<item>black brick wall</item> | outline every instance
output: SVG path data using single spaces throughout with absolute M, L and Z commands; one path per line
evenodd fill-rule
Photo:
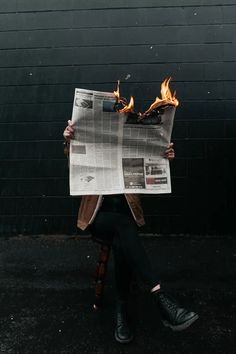
M 134 94 L 138 109 L 145 109 L 159 93 L 161 81 L 170 74 L 174 79 L 171 87 L 177 90 L 177 96 L 181 103 L 177 111 L 173 135 L 177 157 L 172 164 L 172 175 L 173 193 L 167 196 L 144 196 L 143 201 L 147 222 L 144 232 L 171 234 L 230 234 L 234 233 L 235 203 L 234 193 L 236 149 L 236 1 L 175 0 L 132 0 L 102 1 L 48 0 L 35 1 L 29 0 L 0 0 L 0 176 L 1 198 L 0 235 L 30 233 L 76 233 L 76 215 L 79 199 L 68 197 L 68 179 L 67 162 L 62 153 L 62 132 L 71 113 L 74 87 L 113 91 L 117 79 L 122 79 L 122 91 L 124 95 Z

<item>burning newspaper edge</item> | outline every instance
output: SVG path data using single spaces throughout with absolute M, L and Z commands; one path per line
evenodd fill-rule
M 139 112 L 134 112 L 134 99 L 132 95 L 128 104 L 127 100 L 120 95 L 120 80 L 118 80 L 117 89 L 113 92 L 116 98 L 116 103 L 114 109 L 120 113 L 128 113 L 128 123 L 137 123 L 139 122 L 144 124 L 153 124 L 153 121 L 155 121 L 155 116 L 157 120 L 161 113 L 163 113 L 163 109 L 167 106 L 172 106 L 176 107 L 180 104 L 176 97 L 176 92 L 175 90 L 173 96 L 169 87 L 170 80 L 171 82 L 171 77 L 167 77 L 161 84 L 161 98 L 157 97 L 147 110 L 143 113 Z M 147 118 L 152 118 L 148 120 L 147 122 Z

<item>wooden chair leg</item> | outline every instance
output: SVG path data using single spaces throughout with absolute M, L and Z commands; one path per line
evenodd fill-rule
M 102 298 L 104 287 L 104 282 L 107 271 L 107 267 L 111 249 L 111 246 L 109 245 L 102 244 L 100 250 L 99 257 L 96 268 L 95 279 L 95 297 L 93 306 L 93 310 L 95 311 L 102 306 Z

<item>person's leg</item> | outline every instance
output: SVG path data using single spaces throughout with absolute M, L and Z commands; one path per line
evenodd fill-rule
M 97 215 L 97 216 L 94 222 L 90 227 L 90 230 L 94 239 L 98 240 L 103 242 L 112 244 L 113 253 L 114 257 L 114 271 L 116 287 L 117 297 L 121 300 L 127 299 L 129 291 L 132 274 L 132 270 L 129 263 L 126 258 L 123 251 L 122 246 L 120 242 L 120 238 L 117 234 L 117 225 L 120 221 L 120 215 L 116 213 L 102 212 Z
M 132 272 L 129 264 L 127 263 L 117 237 L 114 237 L 112 246 L 113 250 L 114 262 L 114 270 L 116 290 L 116 297 L 115 320 L 116 323 L 115 328 L 115 339 L 120 343 L 128 343 L 132 341 L 133 337 L 133 332 L 129 322 L 128 309 L 128 303 L 132 278 Z
M 92 235 L 95 239 L 103 240 L 103 242 L 112 242 L 115 261 L 117 261 L 119 265 L 122 264 L 121 272 L 123 273 L 122 268 L 125 272 L 125 266 L 133 271 L 149 289 L 158 286 L 159 282 L 158 276 L 155 275 L 140 238 L 138 234 L 138 228 L 131 215 L 106 212 L 99 212 L 90 228 Z M 118 284 L 121 284 L 120 280 L 121 276 L 117 275 Z
M 180 306 L 170 297 L 160 290 L 160 283 L 157 276 L 154 273 L 138 234 L 137 226 L 131 216 L 114 213 L 102 213 L 98 219 L 98 224 L 102 225 L 102 221 L 106 220 L 106 231 L 112 231 L 114 237 L 119 239 L 120 246 L 127 261 L 132 269 L 150 290 L 158 301 L 158 304 L 162 314 L 164 324 L 174 330 L 181 330 L 186 328 L 194 322 L 198 317 L 197 313 L 191 312 Z
M 112 242 L 112 246 L 114 258 L 114 267 L 116 290 L 115 324 L 115 339 L 120 343 L 130 343 L 133 339 L 133 332 L 130 326 L 128 318 L 127 304 L 132 276 L 132 272 L 129 263 L 127 263 L 120 244 L 119 238 L 115 236 L 117 232 L 116 227 L 118 221 L 117 214 L 107 212 L 105 213 L 99 213 L 94 223 L 91 227 L 92 236 L 96 239 L 103 240 L 103 242 Z
M 143 245 L 141 239 L 138 234 L 138 228 L 135 222 L 130 215 L 126 215 L 120 214 L 119 221 L 116 226 L 117 231 L 114 236 L 114 241 L 119 244 L 122 251 L 127 264 L 129 264 L 132 270 L 140 279 L 146 287 L 150 290 L 155 287 L 159 288 L 159 284 L 160 282 L 158 277 L 155 273 L 150 262 Z
M 116 290 L 117 300 L 122 301 L 127 301 L 129 295 L 131 283 L 133 277 L 133 273 L 129 263 L 127 261 L 122 249 L 119 241 L 119 237 L 114 237 L 112 246 L 114 259 L 114 270 L 115 278 Z
M 170 327 L 173 331 L 180 331 L 188 327 L 199 318 L 196 313 L 187 310 L 179 305 L 173 298 L 161 291 L 160 282 L 156 279 L 158 279 L 153 270 L 140 239 L 138 235 L 136 224 L 128 216 L 124 215 L 120 217 L 120 221 L 117 226 L 117 233 L 115 234 L 115 238 L 119 238 L 120 245 L 126 259 L 137 273 L 147 287 L 157 300 L 162 316 L 163 325 Z

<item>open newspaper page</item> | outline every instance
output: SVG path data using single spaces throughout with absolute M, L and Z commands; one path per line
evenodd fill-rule
M 148 194 L 171 193 L 171 178 L 170 173 L 169 160 L 163 157 L 167 146 L 170 141 L 175 112 L 175 108 L 168 105 L 153 123 L 149 121 L 149 118 L 143 120 L 143 124 L 124 124 L 123 133 L 123 140 L 122 159 L 124 180 L 125 188 L 124 193 L 143 193 Z
M 70 152 L 70 195 L 89 195 L 131 193 L 144 193 L 148 194 L 171 193 L 171 187 L 169 161 L 163 157 L 167 145 L 170 141 L 175 111 L 171 106 L 167 106 L 155 122 L 146 121 L 138 124 L 129 120 L 127 114 L 114 112 L 115 98 L 112 93 L 76 89 L 75 93 L 72 117 L 72 121 L 75 132 L 75 138 L 71 141 Z
M 72 117 L 72 121 L 75 132 L 74 138 L 71 142 L 70 151 L 70 195 L 108 194 L 124 193 L 124 184 L 122 170 L 122 140 L 124 116 L 114 111 L 115 99 L 114 95 L 111 93 L 92 91 L 80 89 L 76 89 L 75 93 Z

